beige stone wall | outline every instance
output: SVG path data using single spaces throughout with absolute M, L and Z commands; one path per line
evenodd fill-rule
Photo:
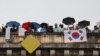
M 5 37 L 4 36 L 0 36 L 0 43 L 5 43 Z
M 41 35 L 36 35 L 36 38 L 42 43 L 64 43 L 64 39 L 63 35 L 48 35 L 45 34 Z M 25 36 L 18 36 L 14 35 L 16 36 L 12 35 L 11 38 L 11 42 L 16 43 L 18 43 L 24 40 L 25 38 Z M 100 43 L 100 37 L 99 36 L 95 37 L 96 36 L 90 36 L 92 37 L 88 37 L 88 43 Z M 0 43 L 2 43 L 6 42 L 5 37 L 4 36 L 0 36 Z

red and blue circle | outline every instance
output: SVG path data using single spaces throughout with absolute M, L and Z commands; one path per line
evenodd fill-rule
M 74 39 L 78 39 L 80 35 L 78 32 L 74 32 L 73 31 L 72 36 Z

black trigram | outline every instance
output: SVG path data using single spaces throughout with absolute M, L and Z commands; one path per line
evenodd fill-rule
M 83 40 L 83 37 L 80 37 L 80 40 Z
M 68 38 L 71 42 L 72 38 L 71 37 Z

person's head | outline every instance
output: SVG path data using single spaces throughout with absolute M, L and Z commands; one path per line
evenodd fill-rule
M 48 30 L 47 28 L 48 32 L 53 32 L 53 26 L 48 26 Z
M 58 26 L 57 22 L 55 25 L 55 28 L 59 27 Z
M 69 27 L 70 30 L 73 30 L 73 27 Z
M 94 26 L 94 29 L 98 29 L 98 27 L 96 26 Z
M 44 28 L 48 28 L 48 24 L 46 23 L 41 23 L 41 27 Z
M 63 28 L 63 24 L 60 24 L 59 27 Z

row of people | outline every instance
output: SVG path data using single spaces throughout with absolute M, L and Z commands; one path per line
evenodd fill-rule
M 56 24 L 53 26 L 55 27 L 51 26 L 50 27 L 47 23 L 47 25 L 40 25 L 42 26 L 38 29 L 33 28 L 32 30 L 30 26 L 27 30 L 27 31 L 32 32 L 62 32 L 67 29 L 67 30 L 70 29 L 68 30 L 73 30 L 82 28 L 83 27 L 75 26 L 77 27 L 72 26 L 70 27 L 64 28 L 64 25 L 62 24 L 58 24 L 60 25 Z M 85 27 L 86 31 L 89 32 L 93 32 L 97 33 L 100 32 L 100 28 L 96 26 L 93 27 L 95 28 L 91 31 L 88 27 Z M 19 28 L 17 27 L 12 27 L 11 30 L 11 32 L 17 32 Z M 0 32 L 5 32 L 5 31 L 7 27 L 6 25 L 4 28 L 4 25 L 1 29 L 0 27 Z
M 63 32 L 63 24 L 58 24 L 60 25 L 56 24 L 55 24 L 54 28 L 53 26 L 49 26 L 48 24 L 46 25 L 41 25 L 41 27 L 39 29 L 28 27 L 29 28 L 25 30 L 31 32 Z M 11 32 L 17 32 L 20 27 L 11 27 Z M 0 28 L 0 32 L 5 32 L 7 30 L 5 29 L 9 27 L 6 26 L 3 26 Z M 22 28 L 22 27 L 21 26 L 21 28 Z

